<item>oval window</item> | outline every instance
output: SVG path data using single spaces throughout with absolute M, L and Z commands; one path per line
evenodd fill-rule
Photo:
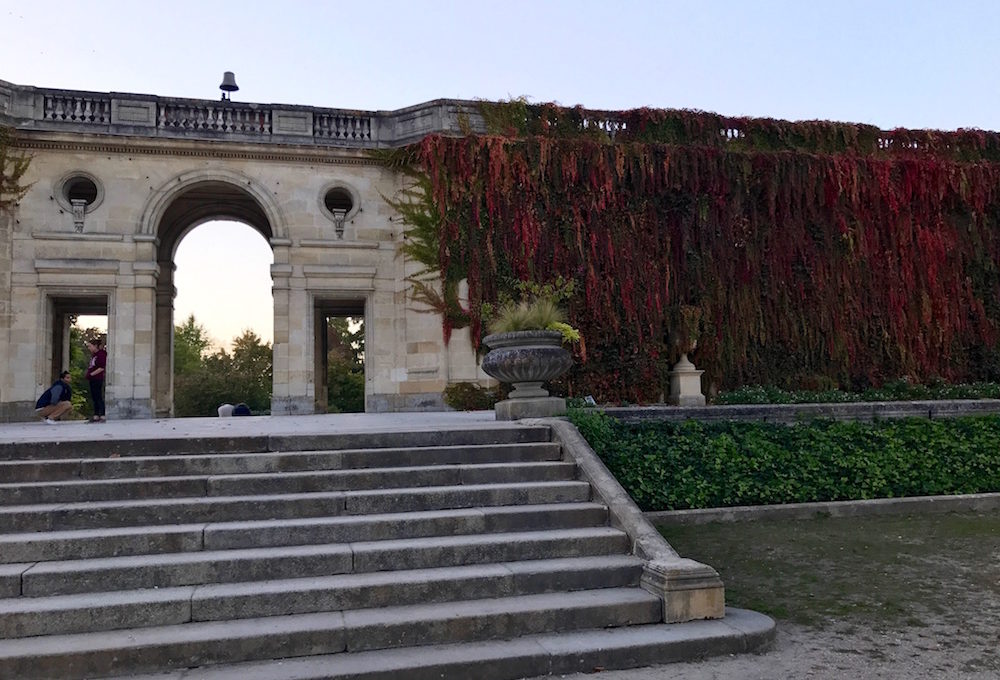
M 354 206 L 354 201 L 350 192 L 346 189 L 342 187 L 336 187 L 329 190 L 325 195 L 324 200 L 324 204 L 331 213 L 345 215 L 351 212 Z

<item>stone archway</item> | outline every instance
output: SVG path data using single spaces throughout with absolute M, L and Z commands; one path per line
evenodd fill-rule
M 345 301 L 365 320 L 365 409 L 372 412 L 441 409 L 444 386 L 459 380 L 483 381 L 471 343 L 444 344 L 440 320 L 409 303 L 409 278 L 422 268 L 402 251 L 405 230 L 392 206 L 381 199 L 403 189 L 406 176 L 368 151 L 406 146 L 430 134 L 482 128 L 473 104 L 442 100 L 387 113 L 297 106 L 201 101 L 140 94 L 77 92 L 0 83 L 0 121 L 17 131 L 17 147 L 33 155 L 26 180 L 31 186 L 10 217 L 0 219 L 0 301 L 0 353 L 11 358 L 0 370 L 0 420 L 28 419 L 39 392 L 50 384 L 65 342 L 60 319 L 82 307 L 107 310 L 109 343 L 108 412 L 113 419 L 148 418 L 172 413 L 172 351 L 174 287 L 174 248 L 187 231 L 215 217 L 246 223 L 267 239 L 274 259 L 270 271 L 274 318 L 272 415 L 310 414 L 323 407 L 322 319 Z
M 252 178 L 237 172 L 200 170 L 182 174 L 170 180 L 151 196 L 143 215 L 137 240 L 148 242 L 156 263 L 157 277 L 153 316 L 155 337 L 152 360 L 151 390 L 155 417 L 165 417 L 173 414 L 173 304 L 176 291 L 174 284 L 174 259 L 179 243 L 192 229 L 211 220 L 224 219 L 239 221 L 252 227 L 266 239 L 273 249 L 287 248 L 285 226 L 278 206 L 270 200 L 268 192 Z M 276 317 L 281 300 L 275 295 L 275 313 Z M 279 380 L 277 365 L 274 379 Z M 275 262 L 280 260 L 276 251 Z

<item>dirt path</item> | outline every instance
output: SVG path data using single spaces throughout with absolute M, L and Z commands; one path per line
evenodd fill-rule
M 780 623 L 774 648 L 765 654 L 722 657 L 650 668 L 558 676 L 567 680 L 599 679 L 604 680 L 783 680 L 787 679 L 834 680 L 877 678 L 883 680 L 995 680 L 1000 676 L 999 641 L 994 637 L 991 649 L 986 649 L 982 642 L 966 645 L 954 629 L 906 629 L 893 633 L 879 633 L 872 630 L 817 630 L 797 624 Z

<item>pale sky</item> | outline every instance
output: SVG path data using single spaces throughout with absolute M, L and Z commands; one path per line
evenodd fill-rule
M 820 119 L 868 123 L 883 127 L 1000 129 L 1000 1 L 994 0 L 661 0 L 507 0 L 503 2 L 423 0 L 284 1 L 172 0 L 165 2 L 0 0 L 0 80 L 43 87 L 217 99 L 223 71 L 235 71 L 239 101 L 379 110 L 397 109 L 437 98 L 498 99 L 526 95 L 530 100 L 613 110 L 646 106 L 798 120 Z M 226 343 L 248 326 L 270 340 L 269 259 L 258 264 L 253 248 L 267 244 L 247 226 L 240 236 L 225 235 L 226 249 L 188 244 L 217 228 L 209 223 L 191 232 L 178 249 L 176 321 L 193 312 L 215 338 Z M 224 321 L 235 288 L 255 315 Z M 211 281 L 195 276 L 202 266 L 217 274 Z M 207 264 L 194 262 L 197 253 L 216 256 Z M 218 301 L 207 304 L 211 292 L 219 291 Z M 233 272 L 219 270 L 235 260 Z

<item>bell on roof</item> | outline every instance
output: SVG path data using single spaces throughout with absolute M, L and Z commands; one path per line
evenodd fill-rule
M 229 71 L 224 72 L 223 80 L 219 87 L 222 92 L 222 100 L 230 100 L 230 93 L 240 90 L 236 83 L 234 73 Z

